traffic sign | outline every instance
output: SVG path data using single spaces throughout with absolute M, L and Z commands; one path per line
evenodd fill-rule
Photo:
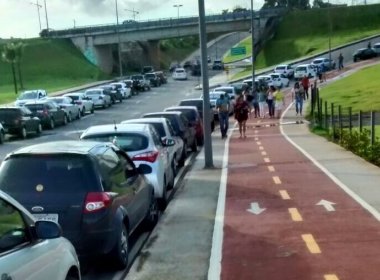
M 231 54 L 232 56 L 241 55 L 245 55 L 246 53 L 246 48 L 245 46 L 243 47 L 239 47 L 231 48 Z

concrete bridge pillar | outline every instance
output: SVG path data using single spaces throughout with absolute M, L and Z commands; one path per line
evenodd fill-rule
M 138 42 L 142 49 L 144 54 L 146 63 L 150 64 L 150 65 L 154 66 L 155 70 L 160 68 L 160 55 L 159 40 L 150 40 L 146 42 Z

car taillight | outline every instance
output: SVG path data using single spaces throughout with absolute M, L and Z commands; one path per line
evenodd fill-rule
M 111 203 L 112 199 L 110 195 L 104 192 L 91 192 L 87 194 L 85 204 L 84 213 L 93 213 L 108 207 Z
M 157 151 L 151 151 L 149 152 L 143 153 L 135 155 L 132 159 L 133 160 L 140 161 L 144 161 L 151 162 L 151 163 L 155 162 L 158 156 L 159 152 Z

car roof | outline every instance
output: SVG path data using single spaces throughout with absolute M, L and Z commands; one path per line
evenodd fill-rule
M 287 67 L 291 65 L 288 64 L 280 64 L 278 65 L 274 68 L 281 67 Z
M 1 106 L 0 109 L 22 109 L 22 107 L 20 106 Z
M 74 96 L 79 96 L 84 94 L 84 92 L 72 92 L 74 93 L 69 93 L 62 95 L 65 96 L 71 96 L 76 95 Z
M 296 67 L 307 67 L 311 65 L 309 64 L 301 64 Z
M 156 118 L 141 118 L 135 119 L 125 120 L 121 122 L 122 124 L 127 123 L 133 124 L 136 123 L 148 123 L 146 122 L 153 123 L 160 123 L 168 121 L 167 120 L 167 119 L 162 117 L 158 117 Z
M 58 154 L 62 153 L 77 154 L 85 154 L 89 153 L 93 149 L 99 147 L 104 147 L 108 146 L 105 143 L 93 141 L 65 140 L 67 141 L 58 141 L 46 142 L 29 146 L 23 147 L 11 153 L 7 156 L 22 154 Z
M 193 110 L 198 111 L 196 106 L 173 106 L 165 108 L 165 110 L 171 110 L 176 109 L 178 110 L 182 109 Z
M 177 67 L 175 70 L 175 71 L 180 70 L 186 70 L 183 68 Z
M 172 111 L 168 112 L 157 112 L 144 114 L 143 116 L 147 116 L 162 115 L 181 115 L 182 113 L 183 112 L 175 111 Z
M 52 97 L 47 98 L 49 99 L 41 99 L 33 101 L 29 101 L 25 103 L 25 105 L 38 104 L 42 104 L 54 102 L 52 99 Z
M 88 128 L 84 131 L 82 135 L 103 134 L 109 133 L 112 132 L 139 132 L 148 133 L 149 131 L 150 125 L 148 124 L 107 124 L 103 125 L 100 125 L 92 126 Z
M 223 88 L 228 89 L 232 89 L 230 88 L 234 89 L 234 87 L 232 86 L 220 86 L 215 88 L 216 89 L 221 89 Z

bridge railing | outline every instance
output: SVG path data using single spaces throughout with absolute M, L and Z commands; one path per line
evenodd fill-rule
M 118 25 L 112 24 L 89 26 L 84 26 L 61 30 L 51 30 L 40 33 L 42 37 L 63 37 L 88 34 L 101 33 L 114 33 L 118 31 L 132 31 L 156 28 L 166 28 L 171 27 L 176 28 L 187 25 L 198 24 L 199 20 L 199 16 L 191 16 L 193 17 L 165 18 L 156 20 L 134 21 L 130 21 L 124 22 Z M 226 13 L 224 14 L 215 14 L 206 16 L 206 22 L 210 23 L 215 22 L 220 22 L 242 20 L 250 18 L 251 14 L 249 10 L 245 10 L 243 11 Z M 271 9 L 262 9 L 258 11 L 254 11 L 254 17 L 258 17 L 277 16 L 282 14 L 287 10 L 283 8 L 275 8 Z

